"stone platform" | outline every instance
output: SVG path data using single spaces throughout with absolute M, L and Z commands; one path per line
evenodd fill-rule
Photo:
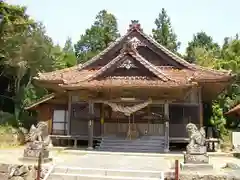
M 52 161 L 52 158 L 49 158 L 49 150 L 45 149 L 30 149 L 26 148 L 25 150 L 24 148 L 24 153 L 23 157 L 18 160 L 25 161 L 38 161 L 40 154 L 42 158 L 42 160 L 41 158 L 42 162 L 42 163 L 46 163 Z
M 38 158 L 36 157 L 23 157 L 18 159 L 21 161 L 24 162 L 37 162 L 38 160 Z M 42 158 L 41 162 L 42 160 L 42 163 L 47 163 L 53 161 L 53 159 L 51 158 Z
M 213 165 L 211 164 L 209 164 L 209 155 L 208 157 L 207 153 L 191 153 L 191 154 L 184 152 L 184 162 L 180 164 L 181 171 L 182 170 L 194 171 L 209 170 L 213 170 Z
M 181 170 L 195 171 L 208 170 L 213 170 L 213 165 L 211 164 L 204 164 L 206 163 L 202 164 L 186 163 L 180 163 L 180 166 Z
M 197 164 L 208 164 L 209 162 L 209 157 L 206 153 L 204 154 L 189 154 L 185 152 L 184 153 L 184 163 Z
M 49 150 L 43 149 L 45 150 L 39 149 L 24 149 L 24 155 L 22 156 L 26 157 L 37 158 L 41 155 L 39 154 L 42 153 L 41 156 L 44 158 L 48 158 L 49 156 Z

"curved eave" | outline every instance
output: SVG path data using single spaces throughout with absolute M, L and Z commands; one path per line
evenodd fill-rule
M 224 114 L 228 115 L 235 114 L 239 114 L 240 116 L 240 104 L 237 105 L 231 109 L 227 112 Z
M 52 83 L 48 81 L 34 81 L 34 84 L 39 87 L 46 88 L 46 89 L 58 92 L 62 92 L 66 90 L 64 89 L 59 85 L 63 83 Z
M 212 83 L 227 82 L 231 83 L 235 80 L 235 76 L 229 75 L 227 75 L 223 76 L 225 75 L 214 78 L 198 78 L 196 81 L 200 83 L 206 83 L 204 82 L 208 83 Z
M 63 83 L 63 80 L 61 79 L 55 79 L 49 80 L 51 79 L 45 79 L 35 78 L 33 79 L 35 82 L 46 83 L 59 84 Z
M 140 88 L 147 89 L 163 89 L 180 88 L 186 88 L 190 87 L 197 86 L 197 83 L 192 83 L 190 84 L 172 85 L 171 84 L 161 85 L 135 85 L 131 84 L 119 85 L 85 85 L 63 85 L 65 84 L 58 85 L 61 87 L 66 90 L 71 90 L 88 89 L 102 90 L 107 89 L 129 89 L 127 88 L 134 89 L 142 89 Z

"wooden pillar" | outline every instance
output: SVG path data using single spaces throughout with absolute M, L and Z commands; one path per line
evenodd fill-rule
M 150 119 L 151 113 L 150 109 L 151 111 L 150 106 L 149 104 L 147 107 L 148 119 L 147 132 L 145 130 L 145 135 L 149 135 L 148 134 L 150 127 Z
M 166 102 L 164 102 L 164 118 L 165 116 L 164 120 L 166 121 L 164 123 L 165 127 L 164 125 L 165 133 L 165 139 L 164 137 L 165 141 L 164 152 L 169 152 L 169 104 L 166 100 Z
M 67 131 L 67 135 L 70 135 L 71 133 L 71 119 L 72 105 L 72 95 L 69 91 L 68 94 L 68 108 L 67 123 L 67 128 L 68 126 Z
M 200 86 L 198 89 L 198 96 L 199 110 L 199 124 L 201 128 L 203 125 L 203 109 L 202 94 L 202 90 Z
M 101 126 L 101 136 L 104 136 L 104 117 L 105 113 L 104 108 L 104 103 L 102 103 L 101 106 L 101 122 L 100 120 Z
M 89 113 L 88 128 L 88 148 L 86 149 L 91 150 L 93 149 L 93 134 L 94 128 L 93 130 L 94 122 L 93 118 L 94 116 L 94 106 L 93 102 L 89 102 Z

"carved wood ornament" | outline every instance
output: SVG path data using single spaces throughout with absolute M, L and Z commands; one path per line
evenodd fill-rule
M 137 66 L 131 61 L 133 60 L 128 59 L 126 60 L 121 64 L 120 65 L 118 68 L 124 68 L 128 70 L 133 68 L 137 68 Z
M 138 46 L 142 46 L 144 45 L 138 38 L 134 37 L 130 39 L 123 45 L 122 51 L 121 49 L 121 53 L 131 53 L 136 54 L 137 52 L 137 50 Z M 125 68 L 129 70 L 129 69 L 133 68 L 137 68 L 137 66 L 135 66 L 135 64 L 131 61 L 133 60 L 127 59 L 122 63 L 122 64 L 117 67 L 120 68 Z

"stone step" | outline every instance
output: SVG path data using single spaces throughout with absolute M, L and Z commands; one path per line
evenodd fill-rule
M 86 175 L 78 174 L 70 174 L 58 173 L 54 173 L 50 175 L 47 180 L 163 180 L 165 179 L 156 178 L 138 177 L 133 177 L 115 176 L 106 176 L 87 174 Z
M 112 149 L 108 148 L 104 148 L 100 149 L 95 149 L 98 151 L 113 152 L 121 152 L 136 153 L 163 153 L 164 151 L 163 147 L 162 149 L 154 149 L 156 150 L 152 149 L 153 150 L 145 149 L 116 149 L 110 148 Z
M 52 172 L 50 176 L 51 177 L 59 177 L 60 179 L 64 176 L 68 176 L 70 180 L 73 177 L 79 179 L 85 179 L 83 180 L 92 179 L 97 179 L 95 178 L 104 179 L 139 179 L 139 180 L 143 179 L 147 179 L 151 180 L 160 179 L 164 177 L 164 173 L 160 171 L 152 171 L 138 170 L 118 169 L 111 169 L 91 168 L 72 167 L 56 166 Z
M 139 147 L 133 146 L 135 147 L 127 146 L 99 146 L 94 149 L 99 150 L 105 150 L 114 151 L 118 152 L 117 151 L 136 152 L 149 152 L 147 151 L 152 152 L 162 152 L 162 151 L 164 148 L 164 146 L 153 147 L 145 146 L 137 146 Z
M 164 140 L 162 139 L 140 139 L 132 140 L 118 139 L 102 139 L 102 141 L 107 142 L 117 142 L 130 143 L 139 142 L 146 143 L 151 142 L 155 143 L 160 142 L 164 142 Z
M 125 144 L 119 145 L 110 144 L 107 144 L 98 146 L 100 148 L 112 148 L 127 149 L 155 149 L 164 148 L 164 145 L 153 146 L 141 145 L 135 146 L 123 145 Z

